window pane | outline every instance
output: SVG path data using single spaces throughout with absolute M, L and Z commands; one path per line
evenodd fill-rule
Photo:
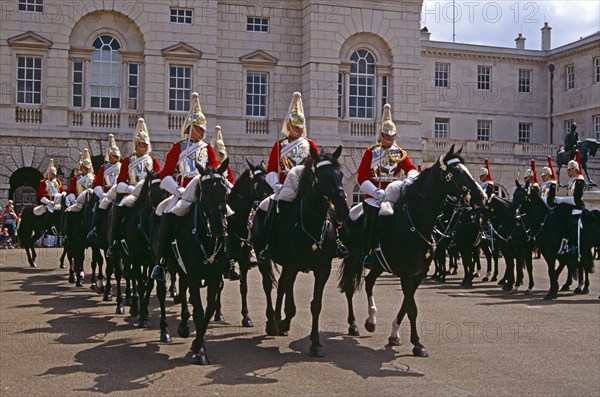
M 349 116 L 355 118 L 374 119 L 374 111 L 376 87 L 375 68 L 375 60 L 372 54 L 366 50 L 361 49 L 353 53 L 350 58 L 354 62 L 351 66 L 350 70 L 349 87 L 349 107 L 348 112 Z
M 267 117 L 268 91 L 268 75 L 265 73 L 251 72 L 247 72 L 246 85 L 246 116 L 261 117 Z
M 42 73 L 41 68 L 42 63 L 40 57 L 18 57 L 17 62 L 17 79 L 16 83 L 17 87 L 17 103 L 22 104 L 41 104 Z

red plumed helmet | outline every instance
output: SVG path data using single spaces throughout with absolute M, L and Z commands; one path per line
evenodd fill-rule
M 577 161 L 578 167 L 578 171 L 579 175 L 582 175 L 582 169 L 580 157 L 580 153 L 578 149 L 576 149 L 575 152 L 575 160 Z
M 531 159 L 531 169 L 533 172 L 533 184 L 538 184 L 538 179 L 536 170 L 535 165 L 535 159 Z
M 552 180 L 556 181 L 556 175 L 553 166 L 552 162 L 552 158 L 549 154 L 547 157 L 548 167 L 550 168 L 551 172 L 551 176 Z
M 486 170 L 487 170 L 488 174 L 488 181 L 493 181 L 492 175 L 489 167 L 489 163 L 488 158 L 485 158 L 484 162 Z

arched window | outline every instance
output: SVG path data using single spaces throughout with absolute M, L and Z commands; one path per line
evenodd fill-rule
M 349 118 L 370 119 L 375 119 L 376 87 L 375 58 L 369 51 L 361 49 L 354 52 L 351 56 L 352 63 L 350 67 L 349 96 Z
M 352 206 L 353 206 L 363 201 L 364 197 L 364 195 L 361 191 L 360 193 L 360 187 L 357 183 L 353 188 L 352 201 Z
M 90 104 L 92 108 L 119 109 L 120 105 L 121 75 L 121 55 L 119 51 L 121 47 L 120 43 L 113 37 L 109 35 L 101 35 L 94 40 L 92 45 L 93 49 L 91 56 L 91 69 L 90 78 L 91 100 Z

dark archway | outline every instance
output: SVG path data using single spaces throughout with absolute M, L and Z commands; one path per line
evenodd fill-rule
M 40 180 L 44 178 L 42 173 L 37 169 L 33 167 L 22 167 L 14 172 L 9 179 L 9 198 L 14 201 L 15 210 L 18 212 L 23 205 L 31 205 L 29 196 L 25 199 L 23 196 L 15 197 L 15 193 L 17 189 L 23 186 L 31 187 L 36 193 L 39 186 Z M 24 191 L 22 192 L 32 191 L 29 189 L 20 189 L 19 192 Z

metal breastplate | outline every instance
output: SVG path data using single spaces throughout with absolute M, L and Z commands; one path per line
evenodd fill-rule
M 287 138 L 281 141 L 281 160 L 283 168 L 288 170 L 295 166 L 303 163 L 306 158 L 310 155 L 310 144 L 308 140 L 302 137 L 290 142 Z M 292 149 L 289 145 L 293 145 Z
M 59 191 L 60 186 L 57 180 L 53 179 L 54 180 L 46 180 L 46 192 L 50 197 L 54 197 Z
M 546 197 L 549 195 L 550 191 L 550 182 L 546 182 L 542 184 L 540 190 L 540 196 L 542 197 Z
M 114 186 L 117 182 L 118 177 L 120 172 L 120 162 L 116 162 L 114 166 L 110 163 L 105 163 L 104 166 L 104 175 L 103 173 L 104 178 L 103 182 L 105 187 L 110 187 Z
M 575 192 L 576 183 L 577 181 L 577 177 L 574 177 L 568 182 L 568 186 L 567 191 L 568 196 L 574 196 Z
M 186 157 L 178 159 L 178 163 L 176 169 L 176 176 L 184 175 L 184 178 L 192 178 L 198 174 L 198 171 L 196 167 L 196 162 L 200 163 L 203 167 L 207 167 L 208 155 L 207 145 L 201 141 L 197 148 L 186 154 Z M 179 143 L 180 147 L 180 153 L 184 153 L 188 147 L 187 141 L 183 141 Z M 190 142 L 190 146 L 198 144 L 196 143 Z
M 147 173 L 147 169 L 153 170 L 153 162 L 151 156 L 147 156 L 147 158 L 139 163 L 134 165 L 135 161 L 141 156 L 134 154 L 129 157 L 128 177 L 127 181 L 129 185 L 134 185 L 141 181 L 145 179 Z
M 380 145 L 375 147 L 371 150 L 372 156 L 371 164 L 373 172 L 377 179 L 381 181 L 393 181 L 399 179 L 394 174 L 394 172 L 399 163 L 404 159 L 403 152 L 396 144 L 387 149 Z
M 79 176 L 77 177 L 76 186 L 76 192 L 79 196 L 82 192 L 89 188 L 92 188 L 94 183 L 94 174 L 90 173 L 87 173 L 89 174 Z

